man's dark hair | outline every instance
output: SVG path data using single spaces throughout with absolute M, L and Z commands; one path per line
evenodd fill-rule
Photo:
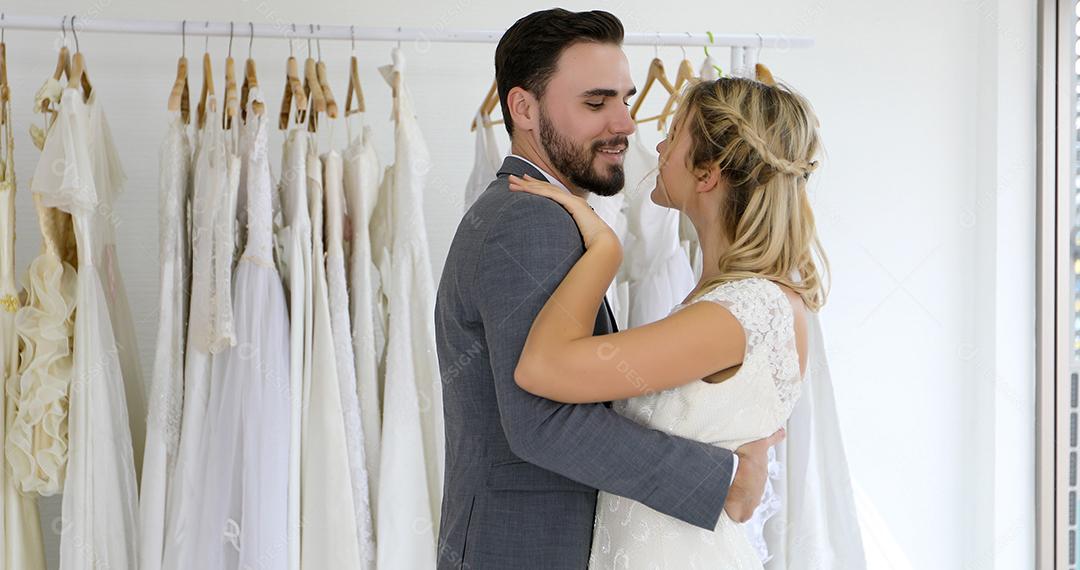
M 579 42 L 609 43 L 621 45 L 624 37 L 624 28 L 619 19 L 610 13 L 598 10 L 582 12 L 572 12 L 559 7 L 530 14 L 515 22 L 501 37 L 495 52 L 495 75 L 504 123 L 508 134 L 513 135 L 513 123 L 507 107 L 507 94 L 513 87 L 520 86 L 540 100 L 556 68 L 558 60 L 565 49 Z

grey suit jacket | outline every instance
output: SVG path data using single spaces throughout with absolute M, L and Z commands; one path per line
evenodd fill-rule
M 532 395 L 516 386 L 513 373 L 533 320 L 551 294 L 584 251 L 582 237 L 573 219 L 561 205 L 547 198 L 508 190 L 508 174 L 544 177 L 535 167 L 515 157 L 506 158 L 496 178 L 466 213 L 451 244 L 439 286 L 435 310 L 437 348 L 443 388 L 446 446 L 445 477 L 438 547 L 438 569 L 528 570 L 587 569 L 598 488 L 627 497 L 701 528 L 714 529 L 723 507 L 731 478 L 732 452 L 646 428 L 614 412 L 609 403 L 568 405 Z M 606 300 L 596 316 L 594 335 L 615 331 Z

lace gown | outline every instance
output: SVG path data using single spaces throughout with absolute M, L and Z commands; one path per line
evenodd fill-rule
M 312 229 L 312 268 L 313 330 L 310 379 L 303 388 L 304 395 L 301 454 L 301 568 L 339 568 L 346 570 L 360 567 L 361 553 L 353 495 L 352 475 L 349 458 L 349 437 L 334 347 L 323 247 L 323 175 L 321 162 L 315 151 L 316 141 L 314 135 L 308 143 L 307 166 L 307 193 Z
M 159 198 L 159 280 L 160 286 L 157 335 L 152 383 L 148 405 L 147 436 L 140 490 L 140 569 L 145 570 L 161 570 L 163 556 L 168 490 L 172 482 L 179 442 L 183 404 L 185 331 L 188 302 L 188 277 L 190 269 L 186 215 L 191 183 L 191 147 L 186 127 L 177 111 L 172 114 L 168 131 L 160 149 Z
M 224 305 L 217 300 L 232 293 L 219 290 L 215 278 L 215 216 L 231 182 L 225 139 L 215 101 L 210 98 L 205 126 L 198 135 L 192 174 L 193 194 L 191 204 L 191 292 L 188 310 L 181 425 L 176 461 L 173 471 L 174 481 L 167 490 L 163 568 L 170 570 L 186 570 L 194 567 L 193 560 L 203 482 L 204 444 L 212 369 L 215 355 L 210 352 L 216 336 L 214 324 L 224 319 L 215 315 Z
M 364 126 L 359 137 L 354 138 L 344 152 L 344 186 L 349 224 L 349 296 L 354 360 L 364 442 L 364 455 L 367 468 L 369 500 L 373 519 L 377 516 L 376 492 L 378 488 L 378 470 L 381 446 L 381 401 L 376 330 L 383 325 L 381 294 L 376 287 L 380 275 L 374 264 L 369 229 L 379 191 L 379 178 L 381 171 L 370 127 Z
M 342 156 L 334 150 L 323 155 L 325 196 L 325 274 L 335 361 L 346 430 L 346 439 L 352 489 L 352 496 L 362 569 L 374 569 L 375 549 L 364 444 L 365 436 L 357 392 L 357 381 L 349 318 L 349 300 L 346 283 L 343 242 L 344 201 Z
M 32 181 L 32 190 L 41 195 L 42 204 L 72 213 L 78 250 L 77 315 L 75 323 L 74 368 L 69 417 L 70 450 L 62 507 L 63 521 L 60 550 L 60 570 L 107 567 L 126 568 L 137 566 L 137 488 L 123 374 L 112 324 L 105 284 L 107 276 L 99 274 L 97 257 L 104 243 L 100 212 L 103 205 L 102 194 L 112 190 L 96 188 L 96 164 L 91 151 L 90 110 L 77 89 L 68 88 L 63 91 L 58 116 L 50 132 Z
M 237 346 L 216 355 L 207 415 L 208 429 L 204 435 L 206 460 L 196 563 L 192 567 L 208 570 L 255 568 L 284 570 L 287 566 L 288 449 L 289 425 L 283 420 L 288 414 L 290 395 L 288 380 L 289 363 L 288 338 L 289 323 L 283 288 L 273 259 L 271 194 L 272 190 L 266 144 L 268 125 L 266 115 L 256 115 L 249 106 L 262 99 L 255 88 L 250 95 L 247 123 L 243 125 L 241 142 L 248 224 L 246 246 L 238 264 L 233 289 L 234 328 Z M 222 250 L 232 257 L 231 230 L 228 247 Z
M 746 351 L 743 364 L 733 376 L 717 385 L 699 381 L 663 391 L 613 403 L 617 412 L 641 424 L 668 433 L 730 449 L 772 434 L 786 422 L 800 394 L 802 380 L 795 337 L 793 308 L 782 289 L 774 283 L 758 277 L 723 283 L 694 300 L 718 303 L 734 315 L 746 333 Z M 704 530 L 660 513 L 630 499 L 600 491 L 598 498 L 589 568 L 593 570 L 618 568 L 746 570 L 763 568 L 761 559 L 742 526 L 722 513 L 714 531 Z M 672 313 L 687 305 L 679 304 Z
M 431 170 L 430 157 L 418 125 L 404 80 L 405 66 L 404 56 L 399 48 L 392 51 L 393 65 L 380 67 L 380 71 L 394 89 L 395 145 L 395 163 L 384 182 L 390 190 L 388 202 L 390 247 L 389 271 L 383 273 L 382 287 L 387 297 L 388 328 L 384 398 L 384 416 L 377 530 L 379 567 L 423 570 L 434 567 L 442 491 L 444 448 L 442 393 L 434 338 L 434 288 L 423 214 L 423 198 L 426 174 Z

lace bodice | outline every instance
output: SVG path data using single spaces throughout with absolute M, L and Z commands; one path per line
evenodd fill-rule
M 268 120 L 265 114 L 256 116 L 252 107 L 256 101 L 263 101 L 258 88 L 253 88 L 250 93 L 248 115 L 249 119 L 243 128 L 247 129 L 246 138 L 252 146 L 245 157 L 247 161 L 246 208 L 247 237 L 243 257 L 256 263 L 274 268 L 273 247 L 273 212 L 272 199 L 273 193 L 267 153 L 267 140 Z
M 615 411 L 641 424 L 671 434 L 733 450 L 747 442 L 767 437 L 785 424 L 799 396 L 802 382 L 794 328 L 794 311 L 781 287 L 763 278 L 748 278 L 720 284 L 689 303 L 677 304 L 672 313 L 697 302 L 714 302 L 724 307 L 738 320 L 747 338 L 743 364 L 733 376 L 716 384 L 699 381 L 613 403 Z M 686 568 L 694 566 L 716 568 L 761 568 L 761 559 L 744 528 L 723 514 L 713 532 L 692 526 L 629 499 L 601 492 L 598 500 L 591 568 Z

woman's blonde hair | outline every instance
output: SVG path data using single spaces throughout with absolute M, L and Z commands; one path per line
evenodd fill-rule
M 690 135 L 689 167 L 693 170 L 719 166 L 721 177 L 729 186 L 721 211 L 722 228 L 731 245 L 719 259 L 719 274 L 703 283 L 690 300 L 716 285 L 741 278 L 762 277 L 788 286 L 800 295 L 808 309 L 816 312 L 825 304 L 827 288 L 823 281 L 828 272 L 828 262 L 817 235 L 814 217 L 806 191 L 807 180 L 818 163 L 814 158 L 820 147 L 817 119 L 808 101 L 788 87 L 776 84 L 766 70 L 759 74 L 763 81 L 734 77 L 698 82 L 688 88 L 674 120 L 684 135 Z

